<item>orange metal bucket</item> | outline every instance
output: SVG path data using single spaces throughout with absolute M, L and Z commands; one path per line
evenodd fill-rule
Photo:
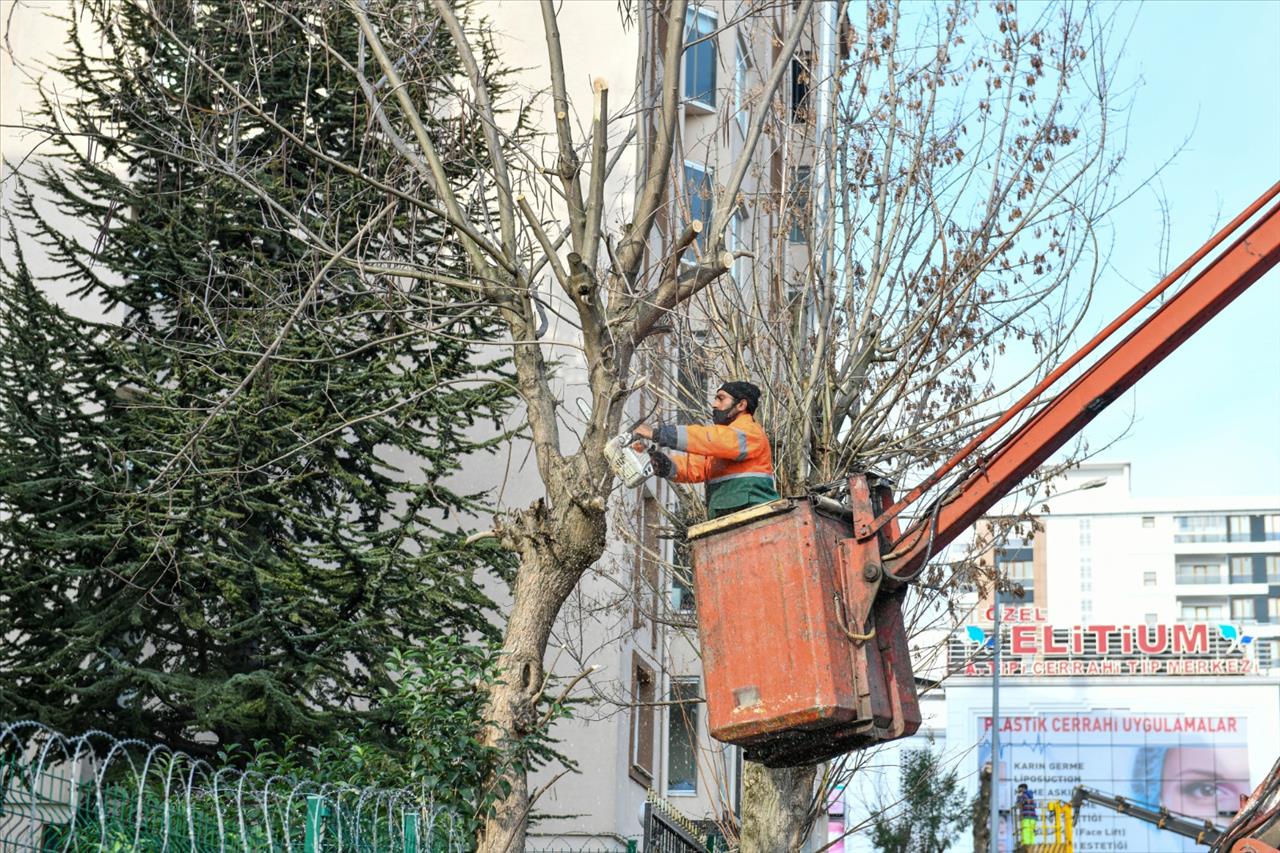
M 710 734 L 722 742 L 748 746 L 784 731 L 821 729 L 853 721 L 859 709 L 848 639 L 842 634 L 836 614 L 839 599 L 838 554 L 841 542 L 853 536 L 850 521 L 821 512 L 808 500 L 790 500 L 768 505 L 771 511 L 726 530 L 690 531 Z
M 891 498 L 886 487 L 859 475 L 850 478 L 850 508 L 820 498 L 782 499 L 689 529 L 710 733 L 717 740 L 745 747 L 748 759 L 776 767 L 817 762 L 855 749 L 914 734 L 921 721 L 902 610 L 906 587 L 890 579 L 885 587 L 881 560 L 882 536 L 859 542 L 854 538 L 854 523 L 873 519 L 876 505 Z

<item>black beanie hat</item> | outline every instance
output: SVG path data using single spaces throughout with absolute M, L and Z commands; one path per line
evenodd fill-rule
M 761 394 L 760 389 L 752 383 L 741 381 L 731 381 L 721 384 L 720 389 L 731 395 L 735 399 L 745 400 L 747 404 L 746 413 L 755 414 Z

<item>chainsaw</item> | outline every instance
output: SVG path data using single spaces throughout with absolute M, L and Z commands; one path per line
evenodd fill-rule
M 636 488 L 654 473 L 653 464 L 647 450 L 636 450 L 633 445 L 637 443 L 637 439 L 629 429 L 610 439 L 605 445 L 604 450 L 605 460 L 616 476 L 628 487 Z

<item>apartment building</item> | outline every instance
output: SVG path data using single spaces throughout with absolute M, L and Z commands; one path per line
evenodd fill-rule
M 1258 667 L 1265 669 L 1280 665 L 1280 497 L 1229 498 L 1193 497 L 1148 500 L 1131 498 L 1129 464 L 1089 463 L 1068 474 L 1050 505 L 1051 512 L 1037 516 L 1039 530 L 1025 540 L 1008 541 L 990 555 L 1004 573 L 1023 587 L 1024 595 L 1002 590 L 999 601 L 1007 605 L 1032 605 L 1063 624 L 1143 624 L 1151 626 L 1193 623 L 1232 623 L 1247 631 Z

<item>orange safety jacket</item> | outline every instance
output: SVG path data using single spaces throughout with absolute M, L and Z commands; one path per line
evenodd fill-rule
M 656 443 L 682 451 L 670 454 L 675 470 L 672 481 L 682 483 L 706 483 L 708 514 L 713 518 L 750 506 L 766 503 L 779 498 L 775 485 L 770 444 L 764 431 L 751 414 L 742 413 L 727 425 L 662 426 L 655 433 Z

